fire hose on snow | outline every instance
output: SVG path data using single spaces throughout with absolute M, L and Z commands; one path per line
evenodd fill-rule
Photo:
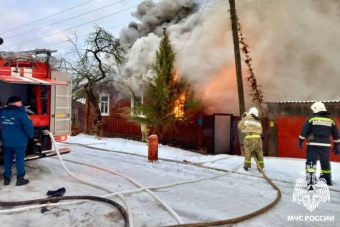
M 49 136 L 54 146 L 58 157 L 65 171 L 73 178 L 82 183 L 104 191 L 112 193 L 112 191 L 107 189 L 83 180 L 74 175 L 66 166 L 63 160 L 59 151 L 59 147 L 52 133 L 45 129 L 44 134 Z M 127 220 L 128 225 L 132 227 L 134 226 L 133 224 L 132 213 L 128 205 L 126 200 L 122 195 L 118 195 L 119 198 L 124 202 L 126 207 L 127 207 L 128 221 Z
M 274 201 L 262 208 L 256 211 L 249 214 L 238 217 L 231 219 L 216 221 L 212 222 L 198 223 L 187 224 L 171 225 L 174 226 L 212 226 L 228 224 L 233 224 L 247 220 L 256 216 L 264 213 L 276 205 L 280 201 L 281 197 L 281 192 L 279 188 L 268 178 L 261 167 L 258 163 L 255 157 L 254 158 L 256 161 L 257 167 L 259 171 L 269 184 L 277 191 L 277 195 Z M 134 189 L 126 191 L 123 191 L 106 195 L 105 197 L 113 196 L 119 194 L 127 194 L 134 193 L 142 191 L 146 189 L 153 190 L 161 189 L 162 188 L 173 187 L 173 186 L 203 181 L 205 180 L 218 178 L 237 171 L 243 164 L 238 165 L 227 173 L 216 176 L 203 178 L 180 182 L 171 183 L 166 185 L 145 187 L 144 188 Z M 113 172 L 104 168 L 91 165 L 87 163 L 83 163 L 78 161 L 69 160 L 65 160 L 65 161 L 88 166 L 104 171 Z M 202 166 L 205 162 L 200 162 L 202 163 L 198 163 L 198 166 Z M 195 164 L 187 161 L 184 163 L 188 163 Z M 219 159 L 224 159 L 223 157 Z
M 191 223 L 179 225 L 172 225 L 167 227 L 202 227 L 215 226 L 233 224 L 247 220 L 254 217 L 262 214 L 266 212 L 276 205 L 280 201 L 282 194 L 279 188 L 273 183 L 271 179 L 270 180 L 264 172 L 263 169 L 258 162 L 258 161 L 255 156 L 254 158 L 255 160 L 259 171 L 267 182 L 274 188 L 277 192 L 276 198 L 269 204 L 255 211 L 248 214 L 244 215 L 234 218 L 223 220 L 210 222 L 198 223 Z
M 110 192 L 110 194 L 104 196 L 99 198 L 114 196 L 118 196 L 123 199 L 122 194 L 127 194 L 140 191 L 145 191 L 149 194 L 161 204 L 176 220 L 179 224 L 183 223 L 179 216 L 167 205 L 158 198 L 155 194 L 150 191 L 150 188 L 142 186 L 142 185 L 131 178 L 120 173 L 114 172 L 110 170 L 101 167 L 95 166 L 88 164 L 84 164 L 104 171 L 109 172 L 112 174 L 121 176 L 134 184 L 139 187 L 138 189 L 126 191 L 127 192 L 111 192 L 111 191 L 101 187 L 85 181 L 77 177 L 66 167 L 60 154 L 58 146 L 53 136 L 50 132 L 46 130 L 47 131 L 43 132 L 50 136 L 53 143 L 56 149 L 57 155 L 65 170 L 69 175 L 82 183 L 105 191 Z M 34 209 L 46 206 L 58 206 L 58 204 L 47 204 L 43 205 L 37 205 L 29 207 L 9 210 L 4 210 L 0 211 L 0 214 L 5 213 L 20 212 L 25 210 Z M 129 212 L 126 212 L 129 216 L 129 220 L 128 222 L 129 226 L 133 226 L 132 218 L 130 216 L 133 213 Z M 78 164 L 83 164 L 83 163 L 75 161 L 66 160 L 66 161 L 71 162 Z M 159 188 L 165 187 L 169 187 L 167 186 L 162 186 Z M 154 187 L 151 189 L 155 189 L 159 187 Z M 66 205 L 64 204 L 59 204 L 62 205 Z
M 177 214 L 168 206 L 163 202 L 153 193 L 148 189 L 143 187 L 143 186 L 136 181 L 129 177 L 125 175 L 115 172 L 115 174 L 123 177 L 137 186 L 141 188 L 142 188 L 160 203 L 167 210 L 172 214 L 178 223 L 182 224 L 183 222 Z M 48 131 L 46 131 L 51 138 L 52 141 L 57 151 L 58 157 L 64 168 L 66 170 L 69 175 L 83 183 L 97 188 L 103 189 L 103 188 L 88 182 L 86 182 L 78 178 L 71 173 L 66 166 L 63 161 L 61 155 L 60 155 L 58 146 L 52 134 Z M 129 216 L 129 223 L 131 227 L 133 227 L 133 224 L 132 213 L 123 196 L 119 193 L 115 193 L 111 191 L 108 191 L 109 192 L 114 194 L 121 198 L 125 203 L 126 204 Z M 105 190 L 107 191 L 108 190 L 104 189 Z
M 86 196 L 80 195 L 82 196 L 69 196 L 53 197 L 38 199 L 29 200 L 21 201 L 0 201 L 0 206 L 6 206 L 4 207 L 13 206 L 17 206 L 37 204 L 48 203 L 55 203 L 64 200 L 91 200 L 103 202 L 107 203 L 113 206 L 118 209 L 122 216 L 125 222 L 124 226 L 127 227 L 131 226 L 130 224 L 129 216 L 125 209 L 118 203 L 112 200 L 106 198 L 95 196 Z M 58 146 L 53 135 L 49 131 L 45 130 L 44 133 L 47 135 L 49 135 L 55 147 L 58 156 L 64 168 L 69 175 L 83 183 L 94 187 L 102 190 L 110 192 L 110 191 L 101 187 L 92 184 L 82 180 L 73 175 L 68 169 L 63 162 L 60 154 Z M 4 214 L 5 213 L 10 213 L 15 212 L 18 210 L 22 211 L 31 209 L 31 207 L 26 207 L 17 209 L 8 210 L 0 210 L 0 213 Z M 39 207 L 44 206 L 43 204 Z
M 118 203 L 112 200 L 106 198 L 95 196 L 88 196 L 82 195 L 80 196 L 70 196 L 52 197 L 39 199 L 35 199 L 22 201 L 0 201 L 0 206 L 8 207 L 9 206 L 17 206 L 28 205 L 46 203 L 55 203 L 64 200 L 90 200 L 102 202 L 107 203 L 117 208 L 123 217 L 125 222 L 125 227 L 129 227 L 129 221 L 128 216 L 124 208 Z M 25 207 L 24 209 L 20 209 L 20 211 L 28 210 L 31 208 L 29 207 Z M 7 212 L 2 212 L 0 209 L 0 213 L 9 213 Z
M 281 192 L 279 188 L 273 183 L 271 179 L 267 177 L 263 170 L 257 161 L 256 157 L 253 158 L 256 160 L 257 167 L 262 176 L 273 188 L 277 193 L 275 199 L 269 204 L 251 213 L 234 218 L 212 222 L 196 223 L 180 224 L 168 226 L 170 227 L 174 226 L 178 227 L 185 226 L 190 226 L 194 227 L 198 226 L 215 226 L 220 225 L 233 224 L 247 220 L 254 217 L 262 214 L 266 212 L 276 205 L 280 201 L 281 197 Z M 225 171 L 219 168 L 207 167 L 203 166 L 204 162 L 198 163 L 193 163 L 188 161 L 184 161 L 184 163 L 188 163 L 196 166 L 206 168 L 221 171 Z M 190 183 L 191 181 L 186 181 L 188 182 L 175 183 L 167 185 L 156 187 L 146 187 L 153 190 L 164 187 L 169 187 L 177 185 L 186 183 Z M 134 190 L 119 192 L 120 193 L 131 193 L 138 192 L 144 189 L 136 189 Z M 178 161 L 167 159 L 161 158 L 162 160 L 183 163 Z M 81 144 L 77 144 L 85 147 L 91 148 L 90 146 Z M 196 182 L 207 179 L 198 179 L 191 182 Z M 105 149 L 99 148 L 95 148 L 104 151 L 111 151 Z M 236 172 L 237 168 L 229 172 L 227 173 L 231 173 Z M 217 176 L 211 177 L 211 179 L 219 177 L 224 175 Z M 110 195 L 115 195 L 119 193 L 114 193 Z M 76 161 L 72 161 L 70 162 L 77 163 Z M 135 156 L 140 156 L 144 157 L 145 156 L 139 155 Z M 119 153 L 124 153 L 122 152 L 116 151 Z M 219 159 L 225 159 L 224 157 Z M 136 154 L 131 154 L 134 155 Z

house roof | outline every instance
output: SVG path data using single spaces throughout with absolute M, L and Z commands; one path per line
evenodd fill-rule
M 300 101 L 287 100 L 285 101 L 267 101 L 264 103 L 271 104 L 290 104 L 295 103 L 299 104 L 308 103 L 312 103 L 317 102 L 316 100 L 314 101 L 310 100 Z M 322 101 L 320 102 L 327 103 L 340 103 L 340 100 L 321 100 Z M 319 101 L 320 101 L 319 99 L 318 102 Z

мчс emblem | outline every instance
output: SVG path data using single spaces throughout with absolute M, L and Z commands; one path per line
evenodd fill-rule
M 314 179 L 308 179 L 306 180 L 301 178 L 297 179 L 295 185 L 293 193 L 293 202 L 299 204 L 299 205 L 303 204 L 310 212 L 312 212 L 319 206 L 320 202 L 330 202 L 330 194 L 327 183 L 326 182 L 323 178 L 318 179 L 317 181 L 314 173 L 312 176 L 310 175 Z M 307 182 L 311 182 L 312 183 L 307 183 Z

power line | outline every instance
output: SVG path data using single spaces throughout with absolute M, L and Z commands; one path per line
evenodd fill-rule
M 90 0 L 85 2 L 84 2 L 80 4 L 66 9 L 58 12 L 54 14 L 41 18 L 26 24 L 22 25 L 19 26 L 8 30 L 6 30 L 2 32 L 0 32 L 0 34 L 4 34 L 27 26 L 41 21 L 46 19 L 63 13 L 71 10 L 75 8 L 77 8 L 81 6 L 89 3 L 95 0 Z
M 100 17 L 96 19 L 89 21 L 85 23 L 74 26 L 71 27 L 57 32 L 52 33 L 48 35 L 42 36 L 41 37 L 28 40 L 22 42 L 18 44 L 16 44 L 16 46 L 27 43 L 41 39 L 55 35 L 66 31 L 89 24 L 95 21 L 98 21 L 106 18 L 117 14 L 134 8 L 137 6 L 138 6 L 138 4 L 131 7 L 120 10 L 102 17 Z M 12 46 L 14 46 L 13 44 Z
M 104 28 L 106 30 L 112 29 L 114 28 L 120 28 L 132 22 L 130 21 L 120 24 L 118 24 Z M 69 41 L 70 40 L 66 39 L 65 40 L 57 42 L 50 44 L 47 45 L 48 47 L 53 46 L 60 44 L 65 43 Z M 111 31 L 109 32 L 114 36 L 115 36 L 119 35 L 118 30 L 119 29 L 115 29 L 117 30 Z M 78 37 L 78 38 L 82 38 L 87 36 L 91 33 L 89 33 L 79 36 Z M 66 46 L 65 46 L 61 48 L 58 48 L 58 51 L 63 50 L 67 50 Z
M 79 27 L 92 23 L 92 22 L 101 20 L 114 15 L 131 9 L 137 6 L 138 6 L 138 4 L 131 7 L 127 8 L 121 10 L 105 16 L 97 18 L 93 20 L 86 22 L 85 23 L 70 27 L 66 29 L 56 32 L 36 38 L 28 40 L 26 40 L 18 44 L 16 44 L 16 46 L 27 43 L 31 42 L 48 37 Z M 182 51 L 186 45 L 190 37 L 193 30 L 197 24 L 200 18 L 207 6 L 216 5 L 223 2 L 224 1 L 219 0 L 215 1 L 206 0 L 205 4 L 204 5 L 201 9 L 201 11 L 196 20 L 187 37 L 184 44 L 181 49 Z M 60 43 L 68 42 L 66 38 L 65 40 L 61 41 L 51 44 L 49 44 L 49 46 L 53 45 L 57 45 Z M 58 22 L 56 22 L 53 24 L 60 23 L 63 21 L 70 20 L 70 17 L 66 19 Z M 110 5 L 116 4 L 121 2 L 125 0 L 122 0 L 117 2 L 109 4 Z M 120 25 L 116 25 L 114 26 L 108 28 L 111 28 L 122 26 Z M 82 37 L 88 35 L 88 34 L 84 35 L 79 37 Z M 107 5 L 100 8 L 106 7 L 109 6 Z M 73 18 L 78 16 L 80 15 L 78 15 L 73 17 Z M 90 12 L 86 12 L 85 14 L 89 13 Z M 23 34 L 27 34 L 25 33 L 20 33 Z M 10 46 L 14 46 L 14 43 L 13 45 Z M 96 10 L 91 10 L 94 11 Z
M 221 1 L 217 0 L 216 2 L 211 2 L 206 6 L 209 8 L 213 8 L 213 6 L 224 4 L 226 4 L 228 3 L 224 0 L 219 0 Z
M 126 23 L 118 24 L 117 25 L 111 26 L 107 28 L 105 28 L 106 30 L 109 29 L 120 27 L 125 26 L 123 25 L 128 25 L 130 22 Z M 54 43 L 48 44 L 48 46 L 53 46 L 63 43 L 70 41 L 68 39 L 64 39 L 66 40 L 56 42 Z M 88 33 L 80 36 L 78 36 L 78 38 L 82 38 L 87 36 L 90 34 Z
M 64 53 L 67 54 L 65 55 L 70 54 L 75 52 L 75 50 L 71 50 L 69 49 L 73 47 L 67 46 L 62 46 L 62 48 L 58 48 L 57 50 L 58 52 L 69 51 Z M 114 33 L 111 35 L 115 36 L 117 34 Z M 78 49 L 81 50 L 86 50 L 84 49 Z
M 48 25 L 49 26 L 55 25 L 66 21 L 71 20 L 78 17 L 91 13 L 104 9 L 108 7 L 125 1 L 126 0 L 119 0 L 121 1 L 114 2 L 96 9 L 88 11 L 84 13 L 78 14 L 78 15 L 67 18 L 53 23 Z M 7 37 L 5 38 L 7 39 L 20 36 L 24 34 L 27 34 L 32 32 L 37 31 L 43 28 L 45 26 L 30 30 L 20 33 Z

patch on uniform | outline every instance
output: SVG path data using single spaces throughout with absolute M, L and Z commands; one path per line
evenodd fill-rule
M 14 120 L 15 122 L 15 118 L 11 117 L 12 118 L 8 118 L 2 117 L 5 119 L 2 120 L 2 124 L 7 125 L 14 125 L 15 124 Z
M 314 120 L 312 121 L 312 125 L 319 125 L 331 127 L 332 126 L 332 122 L 324 120 L 323 120 L 317 119 L 319 120 Z

